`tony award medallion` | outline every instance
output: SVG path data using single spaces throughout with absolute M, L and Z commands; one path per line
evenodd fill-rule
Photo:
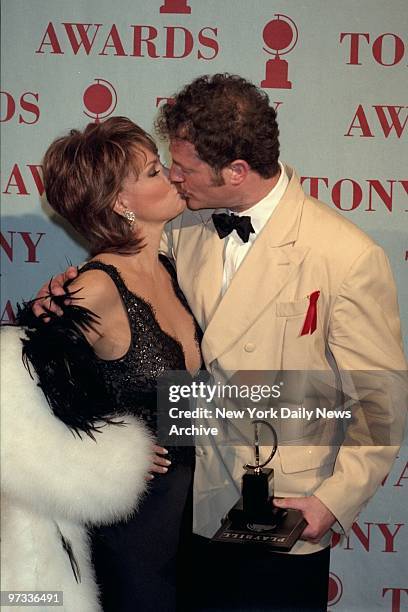
M 299 538 L 307 524 L 301 512 L 293 509 L 284 510 L 273 507 L 274 487 L 274 472 L 272 468 L 266 468 L 276 453 L 278 444 L 276 431 L 271 424 L 263 420 L 251 421 L 254 426 L 254 447 L 255 463 L 243 466 L 245 471 L 242 477 L 242 496 L 229 512 L 223 521 L 221 527 L 213 537 L 213 541 L 267 546 L 271 550 L 289 551 Z M 260 462 L 259 425 L 263 424 L 269 429 L 273 437 L 272 449 L 265 461 Z
M 288 62 L 280 57 L 290 52 L 296 45 L 298 38 L 298 32 L 296 24 L 288 16 L 281 14 L 275 14 L 276 18 L 268 22 L 263 31 L 263 38 L 266 45 L 271 49 L 275 49 L 275 57 L 267 61 L 266 68 L 265 78 L 261 83 L 261 87 L 266 88 L 273 88 L 292 89 L 292 83 L 288 77 Z M 271 55 L 274 53 L 264 47 L 264 50 Z

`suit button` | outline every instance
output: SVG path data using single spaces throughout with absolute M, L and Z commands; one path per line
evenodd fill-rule
M 253 352 L 255 350 L 256 346 L 254 343 L 249 342 L 244 345 L 244 350 L 247 352 Z

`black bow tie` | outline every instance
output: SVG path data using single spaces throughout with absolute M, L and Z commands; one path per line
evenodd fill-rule
M 221 239 L 225 237 L 235 230 L 243 242 L 248 242 L 250 234 L 255 232 L 252 225 L 250 216 L 238 216 L 234 214 L 218 213 L 220 214 L 212 214 L 213 222 L 218 234 Z

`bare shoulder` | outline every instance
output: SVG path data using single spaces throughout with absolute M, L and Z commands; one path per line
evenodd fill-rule
M 115 304 L 119 298 L 118 292 L 114 282 L 103 270 L 92 269 L 85 271 L 72 281 L 69 286 L 69 291 L 75 294 L 75 298 L 80 301 L 79 305 L 86 307 L 90 309 L 97 314 L 101 315 Z

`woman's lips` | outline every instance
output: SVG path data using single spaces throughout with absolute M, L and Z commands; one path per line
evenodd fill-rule
M 185 200 L 187 200 L 189 198 L 189 194 L 185 193 L 187 192 L 178 191 L 179 195 Z

